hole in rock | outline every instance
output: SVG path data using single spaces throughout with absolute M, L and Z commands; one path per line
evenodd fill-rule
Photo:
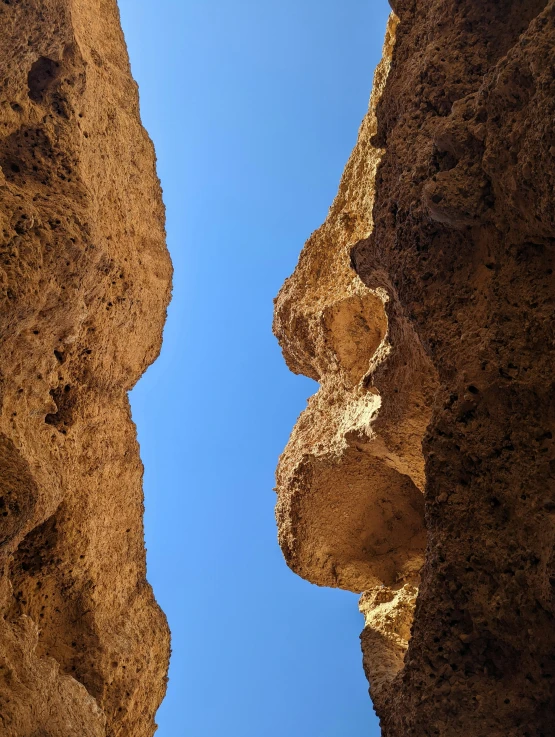
M 35 102 L 41 102 L 43 99 L 48 89 L 59 74 L 59 63 L 52 60 L 46 57 L 40 57 L 32 66 L 28 76 L 29 98 Z

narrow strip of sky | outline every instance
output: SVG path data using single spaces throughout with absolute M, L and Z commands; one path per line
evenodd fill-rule
M 373 73 L 379 59 L 388 11 L 387 0 L 119 0 L 134 75 L 140 86 L 142 119 L 155 143 L 167 212 L 168 242 L 175 267 L 174 298 L 169 311 L 162 355 L 130 395 L 145 465 L 147 573 L 173 632 L 173 654 L 168 695 L 158 715 L 160 737 L 300 737 L 370 737 L 379 733 L 362 670 L 358 637 L 362 624 L 355 595 L 311 586 L 288 571 L 277 545 L 274 516 L 273 472 L 292 426 L 316 384 L 288 373 L 271 331 L 272 300 L 285 277 L 293 270 L 304 240 L 325 218 L 367 106 Z

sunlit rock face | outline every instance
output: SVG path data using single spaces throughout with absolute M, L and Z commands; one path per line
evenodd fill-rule
M 326 223 L 308 240 L 294 275 L 287 280 L 276 301 L 275 329 L 290 369 L 317 379 L 321 387 L 299 419 L 279 464 L 277 517 L 281 545 L 290 567 L 311 582 L 359 591 L 366 624 L 362 637 L 364 664 L 384 735 L 391 737 L 442 735 L 537 737 L 552 734 L 555 721 L 554 543 L 555 537 L 553 342 L 553 279 L 555 144 L 555 6 L 546 0 L 465 2 L 458 0 L 396 0 L 368 114 Z
M 317 584 L 364 592 L 366 603 L 382 596 L 386 586 L 394 610 L 397 602 L 408 615 L 409 624 L 394 639 L 396 672 L 406 649 L 414 596 L 408 609 L 399 592 L 417 585 L 426 545 L 424 518 L 424 461 L 421 448 L 423 435 L 430 419 L 432 398 L 437 388 L 437 376 L 386 276 L 377 288 L 366 286 L 352 268 L 351 249 L 373 231 L 374 179 L 383 152 L 371 143 L 376 131 L 376 106 L 384 89 L 391 61 L 397 18 L 390 17 L 382 61 L 376 71 L 370 107 L 326 222 L 307 242 L 295 272 L 286 282 L 276 300 L 274 329 L 290 369 L 316 379 L 321 385 L 300 417 L 281 458 L 277 473 L 279 539 L 288 564 L 300 575 Z M 368 660 L 370 670 L 375 662 L 374 690 L 396 673 L 384 668 L 381 656 Z M 390 644 L 390 628 L 386 621 L 368 620 L 369 625 Z
M 155 731 L 154 714 L 164 694 L 169 647 L 168 628 L 146 581 L 142 520 L 142 467 L 126 394 L 158 353 L 170 288 L 171 268 L 165 246 L 164 215 L 152 146 L 139 121 L 137 89 L 132 79 L 115 0 L 7 0 L 0 4 L 0 302 L 0 732 L 8 737 L 150 737 Z

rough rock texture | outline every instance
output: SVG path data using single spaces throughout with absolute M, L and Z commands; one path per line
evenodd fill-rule
M 408 641 L 416 591 L 426 543 L 424 523 L 424 461 L 420 444 L 431 415 L 429 408 L 437 386 L 437 375 L 408 321 L 390 299 L 388 288 L 368 289 L 351 267 L 351 248 L 372 233 L 375 176 L 382 152 L 370 143 L 377 130 L 375 110 L 386 83 L 398 20 L 393 14 L 388 24 L 383 59 L 377 69 L 369 109 L 326 222 L 307 242 L 295 272 L 285 283 L 277 299 L 274 327 L 290 369 L 320 381 L 320 388 L 299 419 L 277 470 L 279 539 L 288 564 L 300 575 L 319 585 L 336 586 L 365 594 L 360 604 L 367 622 L 364 637 L 374 655 L 366 660 L 375 696 L 400 669 Z
M 0 5 L 0 402 L 0 734 L 13 737 L 148 737 L 155 731 L 154 714 L 164 694 L 169 647 L 168 628 L 146 581 L 142 518 L 142 467 L 126 394 L 158 353 L 170 287 L 171 267 L 165 247 L 164 214 L 151 144 L 140 124 L 136 86 L 132 80 L 115 0 L 4 0 Z
M 313 582 L 366 592 L 360 602 L 367 623 L 362 636 L 364 663 L 385 736 L 548 737 L 555 729 L 555 475 L 553 363 L 555 207 L 555 5 L 553 0 L 396 0 L 369 112 L 326 223 L 307 243 L 296 270 L 277 297 L 275 327 L 290 368 L 320 380 L 321 388 L 301 416 L 279 465 L 277 514 L 281 544 L 290 567 Z
M 373 184 L 380 153 L 369 142 L 376 129 L 374 109 L 387 75 L 395 25 L 393 18 L 388 29 L 384 59 L 377 71 L 370 110 L 361 127 L 360 138 L 343 177 L 340 190 L 324 225 L 308 240 L 294 275 L 287 280 L 277 299 L 274 329 L 281 341 L 289 368 L 318 380 L 321 386 L 298 421 L 277 470 L 279 538 L 287 560 L 295 571 L 319 584 L 363 591 L 375 585 L 393 583 L 400 576 L 409 576 L 422 565 L 425 540 L 423 521 L 423 463 L 420 441 L 429 417 L 420 410 L 434 390 L 435 376 L 419 344 L 413 350 L 411 329 L 406 320 L 400 328 L 400 339 L 408 347 L 400 362 L 392 359 L 391 393 L 380 393 L 373 385 L 372 374 L 391 352 L 387 291 L 367 288 L 350 267 L 350 248 L 372 231 Z M 406 368 L 407 357 L 419 367 L 417 382 Z

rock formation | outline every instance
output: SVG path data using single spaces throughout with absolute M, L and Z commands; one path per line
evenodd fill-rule
M 362 638 L 364 664 L 384 737 L 548 737 L 555 730 L 555 470 L 553 364 L 555 205 L 555 2 L 551 0 L 395 0 L 369 110 L 326 222 L 307 242 L 296 270 L 277 297 L 274 327 L 290 369 L 318 380 L 321 387 L 299 419 L 278 467 L 277 517 L 281 547 L 291 569 L 314 583 L 359 591 L 366 623 Z
M 0 271 L 0 466 L 0 734 L 12 737 L 150 737 L 155 729 L 154 714 L 164 694 L 169 647 L 168 628 L 146 581 L 142 518 L 142 468 L 127 393 L 158 354 L 170 287 L 171 267 L 165 246 L 164 213 L 152 146 L 140 123 L 136 85 L 132 80 L 115 0 L 4 0 L 0 5 L 0 220 L 1 242 Z

